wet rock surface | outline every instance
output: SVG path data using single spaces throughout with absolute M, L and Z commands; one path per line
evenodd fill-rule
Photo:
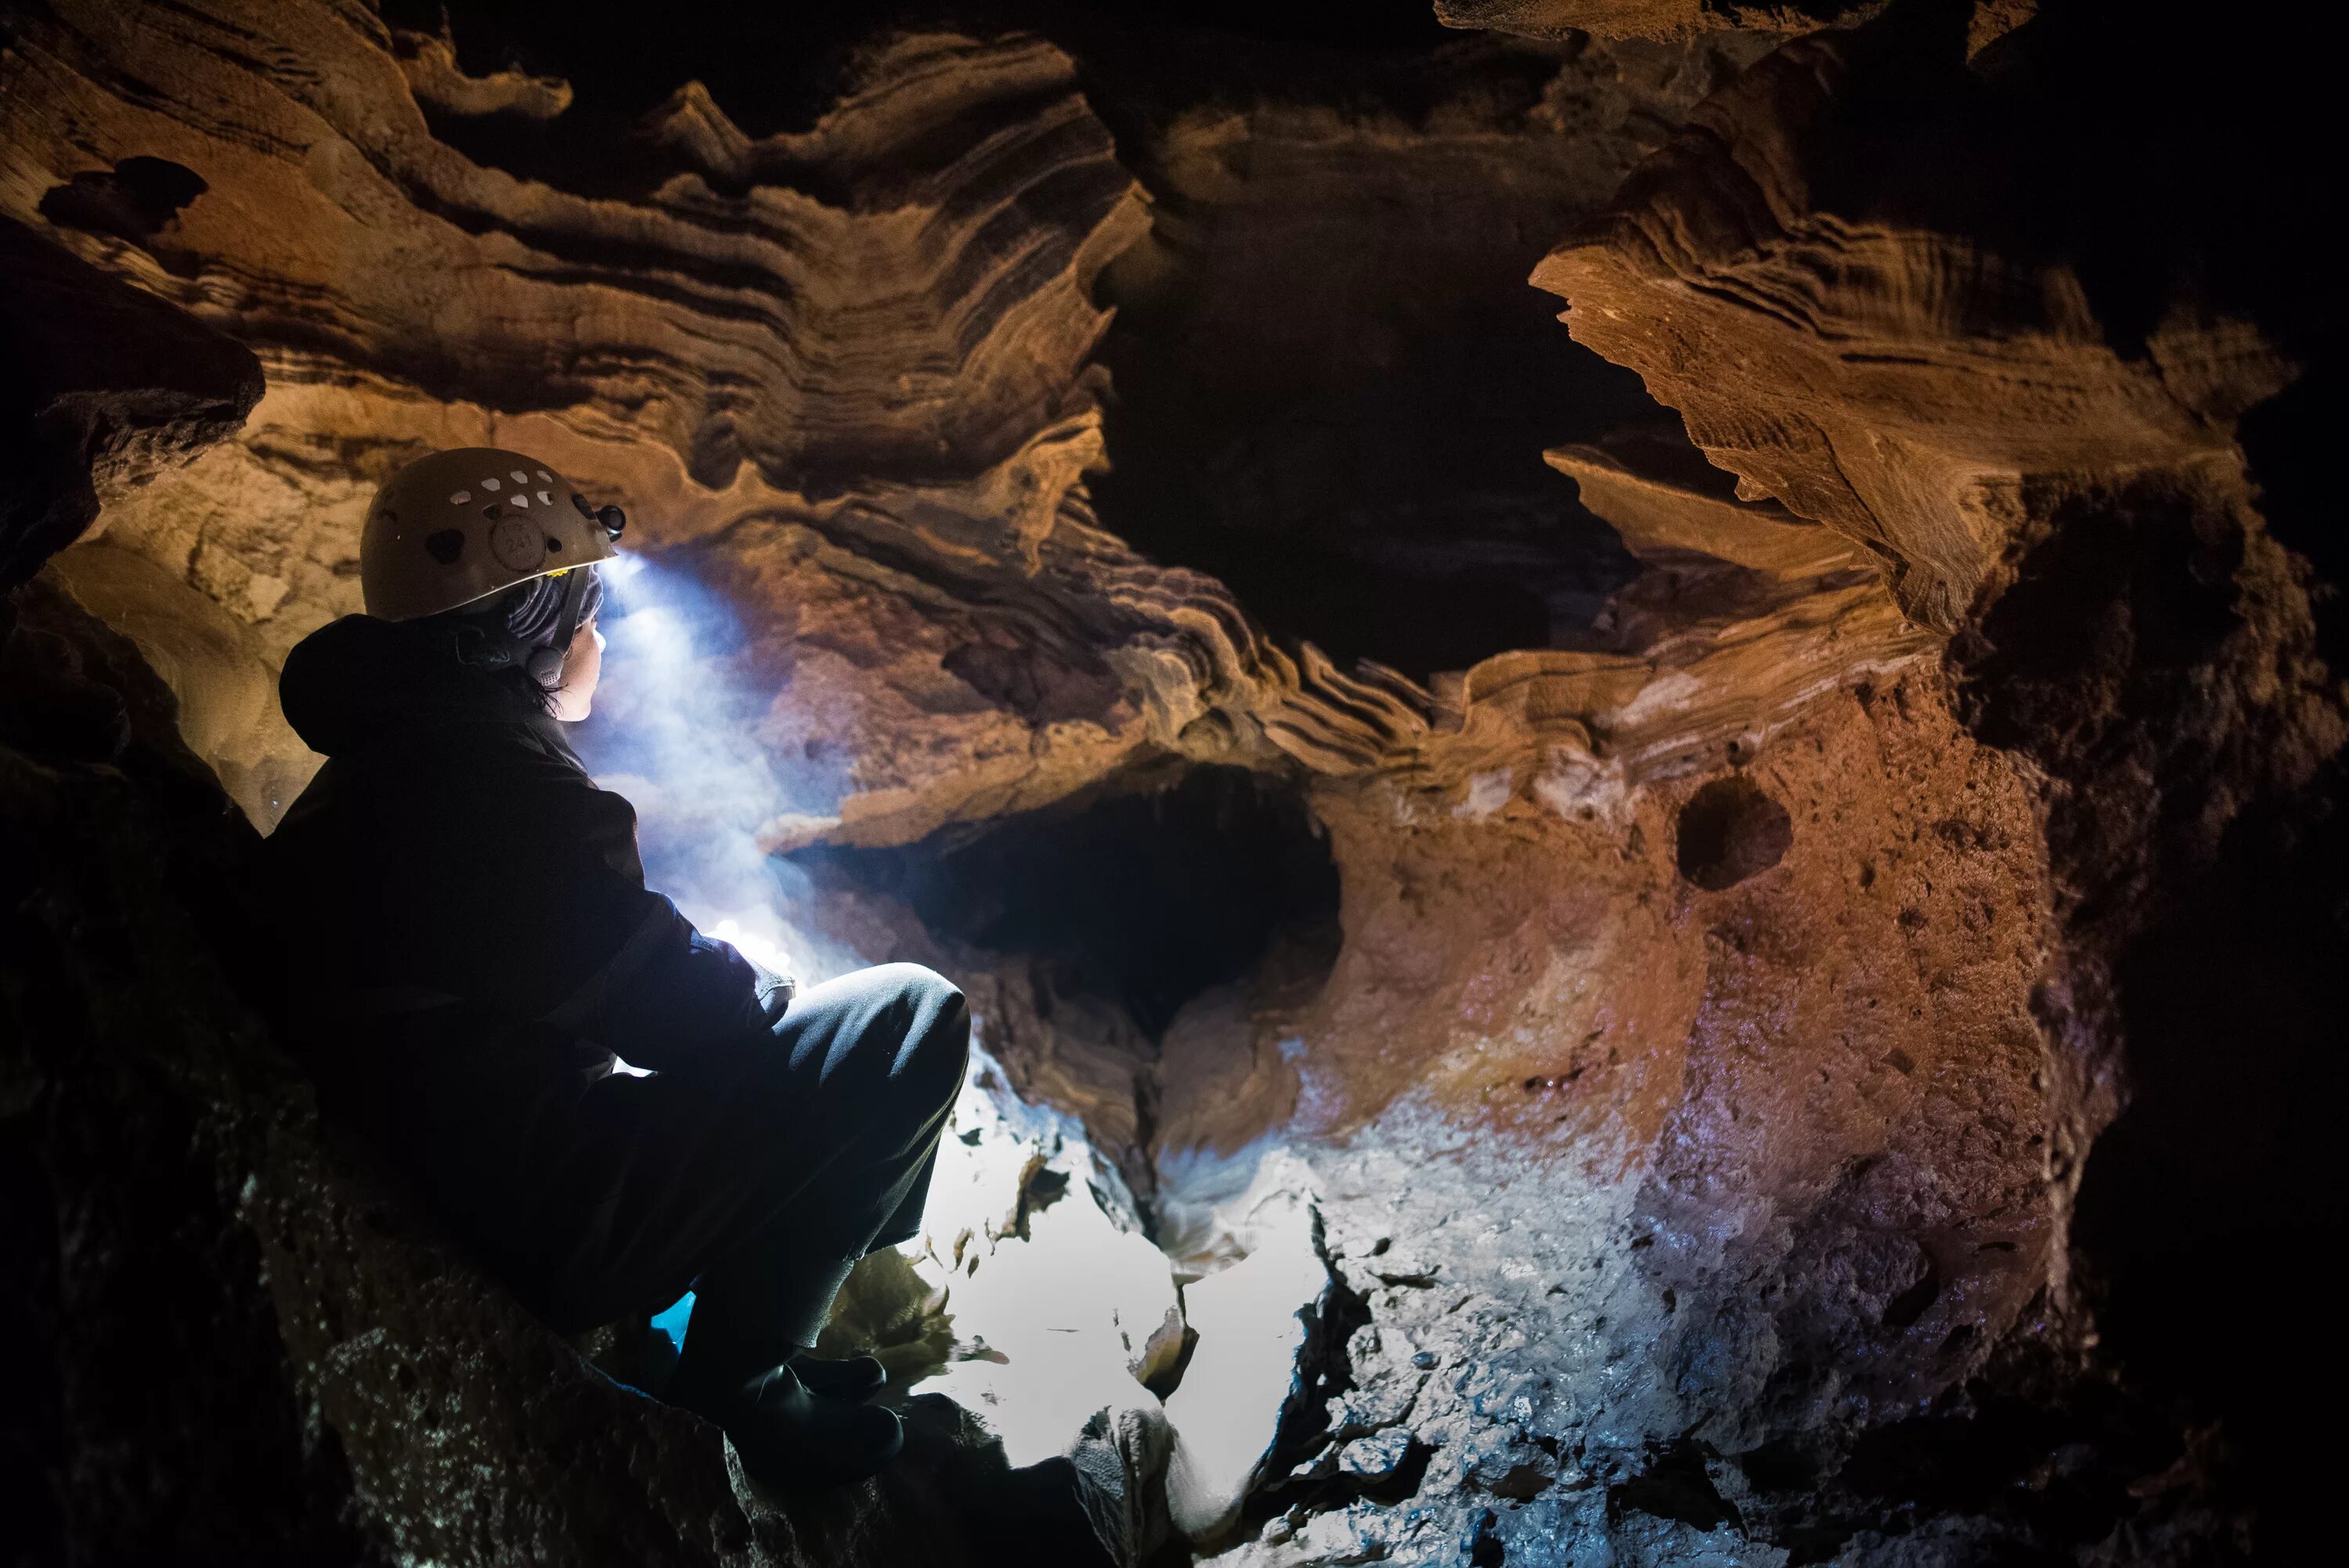
M 2313 47 L 2289 64 L 2204 21 L 2115 31 L 2025 5 L 1465 5 L 1341 39 L 1217 14 L 1143 33 L 1080 11 L 821 31 L 764 98 L 721 59 L 650 82 L 606 40 L 507 58 L 401 9 L 210 0 L 148 14 L 65 1 L 12 9 L 0 71 L 0 247 L 12 284 L 5 531 L 9 598 L 0 657 L 5 1227 L 9 1340 L 27 1352 L 5 1457 L 36 1482 L 32 1558 L 488 1562 L 1795 1563 L 2292 1562 L 2317 1485 L 2296 1418 L 2332 1396 L 2291 1335 L 2249 1325 L 2233 1283 L 2258 1261 L 2321 1256 L 2340 1234 L 2323 1110 L 2340 1088 L 2344 699 L 2324 439 L 2339 333 L 2316 277 L 2327 207 L 2274 171 L 2273 148 L 2311 145 Z M 826 1497 L 758 1495 L 711 1429 L 657 1402 L 666 1339 L 629 1324 L 573 1346 L 523 1315 L 328 1136 L 269 1042 L 274 1001 L 251 854 L 310 767 L 269 697 L 285 648 L 357 602 L 356 530 L 373 482 L 420 449 L 485 440 L 534 449 L 629 507 L 643 576 L 615 586 L 613 694 L 588 750 L 640 807 L 655 877 L 821 974 L 884 957 L 933 964 L 970 995 L 981 1040 L 925 1237 L 859 1271 L 824 1347 L 879 1354 L 909 1415 L 909 1455 L 876 1484 Z

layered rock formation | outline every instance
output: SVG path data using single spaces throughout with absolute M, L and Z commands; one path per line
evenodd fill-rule
M 27 1561 L 136 1561 L 200 1553 L 262 1560 L 563 1562 L 616 1550 L 647 1562 L 890 1563 L 999 1561 L 999 1539 L 1069 1562 L 1098 1561 L 1107 1542 L 1137 1540 L 1164 1506 L 1124 1480 L 1126 1433 L 1080 1434 L 1088 1472 L 1060 1460 L 1007 1485 L 1001 1442 L 943 1399 L 916 1408 L 908 1457 L 879 1491 L 791 1507 L 745 1492 L 715 1430 L 636 1391 L 662 1370 L 636 1325 L 574 1349 L 465 1264 L 413 1205 L 319 1127 L 306 1087 L 273 1045 L 281 1001 L 275 913 L 262 906 L 258 837 L 181 737 L 202 733 L 136 649 L 44 579 L 0 600 L 0 901 L 5 911 L 5 1016 L 6 1324 L 19 1357 L 5 1449 L 27 1501 L 14 1527 Z M 253 357 L 171 307 L 28 242 L 38 320 L 5 323 L 11 350 L 104 330 L 103 353 L 11 353 L 12 389 L 32 413 L 5 437 L 53 460 L 26 471 L 7 523 L 50 521 L 101 477 L 116 487 L 230 432 L 260 387 Z M 202 665 L 172 667 L 202 691 Z
M 1609 40 L 1627 38 L 1678 40 L 1709 33 L 1750 31 L 1776 36 L 1802 35 L 1824 28 L 1848 28 L 1871 20 L 1889 10 L 1889 0 L 1795 0 L 1784 4 L 1753 4 L 1744 0 L 1436 0 L 1435 14 L 1447 26 L 1488 29 L 1541 38 L 1572 38 L 1585 35 Z M 2030 19 L 2039 8 L 2039 0 L 1960 0 L 1943 10 L 1963 20 L 1969 49 L 1979 50 Z
M 2203 1183 L 2240 1195 L 2300 1165 L 2277 1130 L 2295 1121 L 2271 1075 L 2310 1068 L 2302 1038 L 2337 1006 L 2323 958 L 2285 984 L 2217 931 L 2278 928 L 2341 884 L 2325 833 L 2344 729 L 2323 544 L 2303 528 L 2294 490 L 2257 474 L 2243 414 L 2325 366 L 2334 349 L 2316 283 L 2275 232 L 2314 221 L 2269 173 L 2265 150 L 2291 138 L 2314 101 L 2291 81 L 2250 89 L 2251 55 L 2230 43 L 2191 68 L 2205 104 L 2180 116 L 2176 93 L 2189 73 L 2071 16 L 2023 30 L 1972 65 L 1956 20 L 1919 7 L 1864 29 L 1791 43 L 1698 110 L 1674 143 L 1628 181 L 1613 211 L 1555 251 L 1536 280 L 1568 297 L 1569 329 L 1638 370 L 1749 500 L 1775 501 L 1867 547 L 1916 620 L 1956 634 L 1946 658 L 1960 717 L 2035 781 L 2058 943 L 2031 1003 L 2073 1118 L 2051 1168 L 2076 1171 L 2097 1129 L 2127 1107 L 2091 1163 L 2075 1241 L 2090 1277 L 2159 1293 L 2140 1260 L 2262 1235 L 2257 1222 L 2217 1218 L 2218 1200 L 2166 1243 L 2140 1202 Z M 2135 1304 L 2127 1289 L 2099 1295 L 2133 1368 L 2235 1408 L 2254 1467 L 2294 1468 L 2288 1413 L 2245 1391 L 2277 1377 L 2213 1347 L 2179 1306 Z M 2237 998 L 2190 1041 L 2151 996 L 2176 994 L 2146 950 L 2209 965 L 2195 989 Z M 2179 1058 L 2216 1050 L 2240 1064 L 2195 1112 L 2178 1103 Z M 2164 1495 L 2225 1483 L 2206 1451 L 2145 1489 Z M 2289 1485 L 2270 1493 L 2266 1542 L 2295 1540 Z M 2065 89 L 2092 68 L 2125 84 L 2100 97 Z M 2246 1140 L 2280 1151 L 2230 1174 Z M 2271 868 L 2264 893 L 2241 880 L 2252 863 Z
M 1436 15 L 1447 26 L 1489 29 L 1554 39 L 1583 33 L 1604 38 L 1674 38 L 1702 32 L 1748 29 L 1793 35 L 1865 20 L 1883 9 L 1883 0 L 1752 5 L 1733 0 L 1437 0 Z
M 198 310 L 231 314 L 281 375 L 248 433 L 207 471 L 107 525 L 95 542 L 151 559 L 229 611 L 227 624 L 199 603 L 142 616 L 136 570 L 99 559 L 79 574 L 125 624 L 190 624 L 180 639 L 216 644 L 253 626 L 265 663 L 331 615 L 355 609 L 356 525 L 371 482 L 412 450 L 471 440 L 522 444 L 629 499 L 643 539 L 719 577 L 745 613 L 753 679 L 796 692 L 766 738 L 778 753 L 816 748 L 770 841 L 785 848 L 838 821 L 855 841 L 905 840 L 955 819 L 1041 804 L 1154 746 L 1209 758 L 1285 753 L 1322 772 L 1360 769 L 1425 733 L 1431 704 L 1418 685 L 1268 643 L 1216 582 L 1144 560 L 1096 527 L 1079 481 L 1102 451 L 1080 359 L 1103 324 L 1081 287 L 1138 229 L 1133 188 L 1073 94 L 1068 59 L 1041 42 L 904 41 L 871 62 L 865 88 L 809 133 L 750 144 L 701 94 L 685 90 L 630 141 L 645 194 L 627 211 L 472 166 L 429 139 L 420 90 L 444 117 L 472 102 L 445 86 L 446 49 L 429 38 L 401 45 L 349 15 L 301 20 L 300 49 L 340 96 L 314 100 L 307 73 L 271 93 L 206 108 L 246 76 L 199 47 L 202 28 L 130 30 L 100 13 L 28 36 L 19 57 L 16 201 L 30 213 L 98 156 L 204 168 L 214 186 L 276 192 L 262 223 L 200 194 L 137 246 L 68 227 L 61 232 Z M 1725 67 L 1710 56 L 1696 63 L 1588 61 L 1486 129 L 1471 98 L 1451 147 L 1397 127 L 1351 138 L 1336 156 L 1361 165 L 1403 143 L 1463 170 L 1498 129 L 1537 150 L 1564 131 L 1571 149 L 1502 210 L 1544 213 L 1594 201 L 1636 150 L 1640 117 L 1676 112 Z M 303 770 L 297 748 L 264 717 L 217 750 L 257 821 L 272 820 Z M 108 108 L 106 50 L 138 49 L 142 70 L 187 84 L 185 124 L 166 129 Z M 586 340 L 546 324 L 569 282 L 607 302 Z M 912 180 L 895 150 L 908 144 L 960 154 Z M 386 265 L 336 270 L 337 244 L 382 253 Z M 1256 136 L 1270 146 L 1316 139 L 1309 119 Z M 854 211 L 829 210 L 807 190 L 857 189 Z M 316 172 L 347 162 L 372 171 L 349 191 Z M 740 365 L 678 346 L 736 339 Z M 1257 287 L 1246 272 L 1208 290 L 1229 300 Z M 1294 248 L 1253 246 L 1258 273 Z M 390 121 L 357 118 L 378 102 L 402 107 Z M 1419 331 L 1440 343 L 1454 323 L 1437 315 Z M 855 578 L 907 608 L 883 611 Z M 431 310 L 407 290 L 435 278 Z M 788 303 L 736 309 L 728 294 Z M 336 275 L 304 276 L 289 253 Z M 712 280 L 679 292 L 673 273 Z
M 1234 67 L 1211 33 L 1113 45 L 1114 24 L 876 36 L 802 124 L 755 137 L 691 83 L 624 126 L 544 63 L 484 63 L 360 7 L 212 0 L 140 15 L 61 0 L 14 18 L 0 70 L 0 198 L 46 307 L 28 407 L 57 472 L 0 534 L 26 567 L 106 508 L 13 612 L 8 810 L 41 851 L 8 907 L 42 965 L 11 965 L 36 1212 L 109 1216 L 78 1253 L 63 1221 L 12 1239 L 47 1286 L 33 1327 L 61 1369 L 21 1445 L 59 1476 L 50 1536 L 125 1554 L 191 1529 L 231 1549 L 481 1561 L 575 1557 L 590 1539 L 661 1562 L 895 1561 L 916 1532 L 934 1558 L 1310 1563 L 2189 1561 L 2280 1530 L 2240 1490 L 2280 1449 L 2272 1419 L 2180 1350 L 2153 1212 L 2191 1208 L 2199 1267 L 2245 1233 L 2157 1175 L 2180 1159 L 2235 1203 L 2308 1174 L 2281 1153 L 2234 1177 L 2189 1102 L 2212 1095 L 2227 1138 L 2282 1145 L 2283 1084 L 2320 1073 L 2343 707 L 2313 482 L 2293 467 L 2329 349 L 2302 281 L 2257 252 L 2256 211 L 2213 198 L 2166 234 L 2133 185 L 2065 202 L 2175 90 L 2158 74 L 2090 137 L 2091 31 L 2018 6 L 1442 6 L 1445 18 L 1552 39 L 1378 54 L 1292 44 Z M 987 1047 L 928 1235 L 861 1274 L 831 1336 L 923 1381 L 913 1458 L 873 1490 L 776 1508 L 732 1486 L 714 1433 L 617 1385 L 526 1321 L 328 1148 L 270 1053 L 254 910 L 220 906 L 253 847 L 181 741 L 265 828 L 311 767 L 269 699 L 285 650 L 357 603 L 357 526 L 374 482 L 417 451 L 482 441 L 527 448 L 630 509 L 636 571 L 614 580 L 612 689 L 587 748 L 643 810 L 647 859 L 698 915 L 789 946 L 808 972 L 905 956 L 965 985 Z M 238 1347 L 217 1378 L 173 1379 L 125 1262 L 160 1227 L 204 1332 Z M 114 1504 L 140 1450 L 238 1524 Z M 250 1464 L 221 1470 L 194 1439 L 227 1406 L 266 1410 Z M 113 1404 L 136 1365 L 187 1396 L 145 1428 Z M 2246 1084 L 2216 1094 L 2189 1028 L 2232 1030 Z M 590 1348 L 627 1381 L 658 1383 L 640 1325 Z M 174 1023 L 85 1000 L 158 987 L 197 998 Z M 78 931 L 145 932 L 104 974 Z M 134 1143 L 191 1152 L 133 1192 Z M 121 870 L 147 846 L 164 899 Z M 1523 273 L 1569 304 L 1560 334 Z
M 84 265 L 16 223 L 0 224 L 0 261 L 11 283 L 0 371 L 5 377 L 5 491 L 0 491 L 0 590 L 26 581 L 46 558 L 78 537 L 98 515 L 102 501 L 120 499 L 234 430 L 263 392 L 260 368 L 249 350 Z
M 470 163 L 431 138 L 419 92 L 442 114 L 469 107 L 431 40 L 415 40 L 407 61 L 367 13 L 310 8 L 245 18 L 232 6 L 156 23 L 98 6 L 61 9 L 26 29 L 10 60 L 11 211 L 55 210 L 65 238 L 240 332 L 271 364 L 276 385 L 246 436 L 189 483 L 108 527 L 103 542 L 154 559 L 261 633 L 271 656 L 326 619 L 356 609 L 356 530 L 369 484 L 411 452 L 457 441 L 520 443 L 629 498 L 648 542 L 677 545 L 759 518 L 789 550 L 792 524 L 835 521 L 859 554 L 858 530 L 931 531 L 950 553 L 957 511 L 1013 507 L 1022 520 L 994 549 L 1031 568 L 1094 438 L 1076 372 L 1102 320 L 1081 289 L 1136 220 L 1133 188 L 1072 90 L 1066 58 L 1037 40 L 987 46 L 945 36 L 906 40 L 874 64 L 865 93 L 805 135 L 750 141 L 698 92 L 682 90 L 624 150 L 643 171 L 632 199 L 571 195 Z M 130 241 L 83 220 L 54 193 L 132 158 L 202 172 L 209 191 Z M 274 72 L 209 45 L 254 23 L 285 46 Z M 131 108 L 116 95 L 126 72 L 174 84 L 176 117 Z M 966 771 L 1010 740 L 981 722 L 960 743 Z M 244 802 L 264 822 L 285 800 L 274 777 Z M 895 495 L 852 494 L 846 480 L 887 475 Z M 249 766 L 294 770 L 274 741 Z M 853 207 L 805 192 L 855 189 Z
M 1630 569 L 1609 532 L 1532 459 L 1542 448 L 1653 413 L 1630 376 L 1543 330 L 1524 278 L 1560 224 L 1593 211 L 1687 109 L 1762 47 L 1744 38 L 1681 50 L 1630 44 L 1573 48 L 1475 41 L 1352 68 L 1345 88 L 1328 80 L 1340 63 L 1303 49 L 1208 73 L 1196 98 L 1108 104 L 1154 199 L 1152 232 L 1114 262 L 1102 284 L 1120 312 L 1102 350 L 1115 388 L 1107 428 L 1115 466 L 1094 485 L 1104 517 L 1145 552 L 1212 570 L 1258 617 L 1347 661 L 1367 657 L 1420 681 L 1580 629 Z M 1155 86 L 1135 63 L 1110 79 Z

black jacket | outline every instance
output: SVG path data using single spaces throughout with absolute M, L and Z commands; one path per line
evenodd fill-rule
M 666 898 L 645 889 L 631 804 L 595 785 L 556 725 L 510 682 L 461 665 L 429 627 L 352 616 L 319 630 L 292 651 L 280 681 L 285 716 L 305 743 L 329 759 L 271 837 L 268 855 L 286 926 L 299 1045 L 321 1079 L 358 1090 L 410 1065 L 380 1059 L 424 1038 L 439 1051 L 524 1052 L 607 1071 L 611 1053 L 657 1071 L 690 1070 L 696 1054 L 763 1026 L 778 979 L 696 930 Z M 435 1018 L 420 1034 L 409 1020 Z

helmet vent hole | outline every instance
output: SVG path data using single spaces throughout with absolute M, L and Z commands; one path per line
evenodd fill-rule
M 480 482 L 482 489 L 494 493 L 502 488 L 502 481 L 493 476 L 483 478 Z
M 451 504 L 460 506 L 469 504 L 472 499 L 471 490 L 460 490 L 450 494 L 450 500 Z
M 442 565 L 453 565 L 462 555 L 466 541 L 464 533 L 458 529 L 443 529 L 429 535 L 423 541 L 427 552 Z
M 509 515 L 504 508 L 493 501 L 484 506 L 481 511 L 484 517 L 494 522 Z
M 561 541 L 552 536 L 547 536 L 545 542 L 546 550 L 551 552 L 561 552 L 564 547 Z

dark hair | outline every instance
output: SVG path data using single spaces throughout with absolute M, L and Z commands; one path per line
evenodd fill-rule
M 508 628 L 516 613 L 531 603 L 537 581 L 517 585 L 491 598 L 433 616 L 419 624 L 441 634 L 453 662 L 512 700 L 520 708 L 551 717 L 554 714 L 557 686 L 541 682 L 522 660 L 529 646 L 512 636 Z M 479 655 L 491 648 L 505 655 L 505 662 L 492 662 Z
M 501 668 L 481 672 L 486 678 L 507 689 L 516 702 L 547 717 L 553 717 L 555 712 L 556 687 L 543 685 L 523 665 L 513 665 Z

